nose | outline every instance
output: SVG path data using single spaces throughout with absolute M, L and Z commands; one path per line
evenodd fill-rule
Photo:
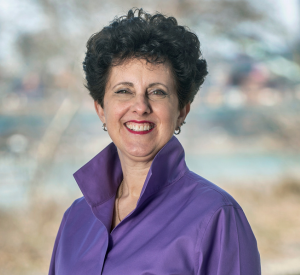
M 141 116 L 147 114 L 149 114 L 151 111 L 151 106 L 149 100 L 145 94 L 139 94 L 141 95 L 137 95 L 134 99 L 134 102 L 132 108 L 133 112 L 134 112 Z

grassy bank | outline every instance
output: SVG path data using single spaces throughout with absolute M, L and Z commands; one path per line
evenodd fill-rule
M 287 179 L 275 186 L 267 188 L 256 188 L 231 186 L 226 188 L 240 204 L 244 210 L 256 236 L 261 256 L 263 272 L 264 275 L 295 275 L 300 274 L 300 221 L 299 217 L 300 209 L 300 183 L 294 180 Z M 64 212 L 74 198 L 70 198 L 61 203 L 43 199 L 39 199 L 28 208 L 5 211 L 0 211 L 0 274 L 5 275 L 22 275 L 47 274 L 54 241 L 62 216 Z

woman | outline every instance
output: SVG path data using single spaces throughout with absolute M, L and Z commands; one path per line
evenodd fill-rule
M 140 10 L 135 17 L 135 11 L 129 10 L 128 15 L 116 19 L 108 26 L 92 36 L 87 43 L 87 52 L 83 64 L 89 91 L 94 100 L 96 112 L 103 123 L 103 130 L 107 131 L 113 142 L 74 174 L 76 180 L 84 196 L 76 200 L 65 213 L 58 232 L 53 251 L 49 274 L 90 274 L 128 274 L 133 275 L 152 274 L 245 275 L 260 275 L 260 263 L 256 240 L 241 208 L 234 199 L 223 190 L 200 176 L 190 171 L 185 164 L 183 147 L 172 133 L 179 134 L 194 97 L 207 74 L 206 61 L 201 57 L 200 44 L 197 36 L 184 27 L 178 25 L 174 17 L 166 17 L 161 14 L 149 15 Z

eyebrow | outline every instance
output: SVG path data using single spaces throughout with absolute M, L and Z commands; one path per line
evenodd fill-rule
M 114 86 L 112 88 L 113 90 L 116 86 L 123 85 L 132 87 L 134 86 L 133 83 L 129 82 L 121 82 L 119 83 L 118 83 Z M 161 85 L 164 86 L 168 91 L 168 87 L 164 84 L 159 82 L 154 82 L 156 83 L 152 83 L 148 85 L 148 88 L 150 88 L 157 85 Z
M 114 86 L 112 88 L 113 90 L 116 86 L 123 85 L 133 87 L 134 86 L 133 83 L 129 82 L 121 82 L 119 83 L 118 83 Z
M 164 87 L 168 90 L 169 90 L 167 86 L 165 84 L 158 82 L 154 83 L 152 83 L 147 87 L 150 88 L 154 86 L 159 85 L 165 86 Z

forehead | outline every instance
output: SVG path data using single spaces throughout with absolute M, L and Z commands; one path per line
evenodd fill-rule
M 110 71 L 107 84 L 107 88 L 110 88 L 114 85 L 119 82 L 130 82 L 134 85 L 147 85 L 151 83 L 160 82 L 167 86 L 171 88 L 175 87 L 175 83 L 173 75 L 169 63 L 165 62 L 165 63 L 156 64 L 150 63 L 145 60 L 141 59 L 131 59 L 125 61 L 119 65 L 113 66 Z

